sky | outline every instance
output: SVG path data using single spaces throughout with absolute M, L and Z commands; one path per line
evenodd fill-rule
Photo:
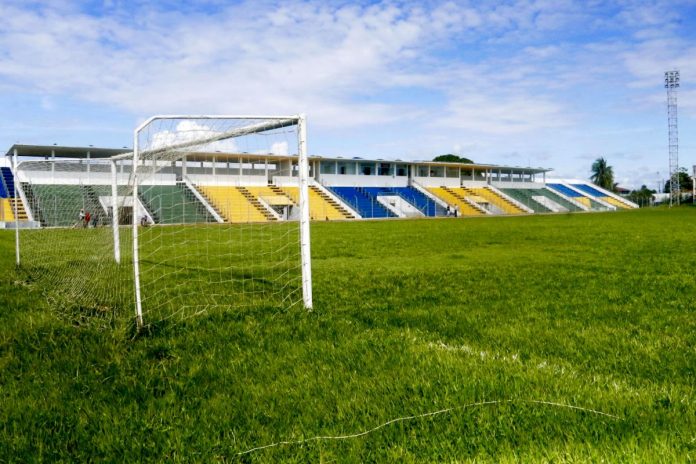
M 592 161 L 601 156 L 606 158 L 621 186 L 632 188 L 645 184 L 654 189 L 668 177 L 668 138 L 664 70 L 680 69 L 682 80 L 679 96 L 680 165 L 691 171 L 696 159 L 696 1 L 586 1 L 554 0 L 379 2 L 300 1 L 145 0 L 141 1 L 0 0 L 0 60 L 0 148 L 4 151 L 15 143 L 115 147 L 131 146 L 133 128 L 153 114 L 307 114 L 310 155 L 420 160 L 451 152 L 484 163 L 552 168 L 554 177 L 589 178 Z

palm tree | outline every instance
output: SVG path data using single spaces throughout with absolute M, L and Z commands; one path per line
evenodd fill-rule
M 611 191 L 614 184 L 614 179 L 613 168 L 607 164 L 606 158 L 600 157 L 592 163 L 592 174 L 591 179 L 593 183 L 607 190 Z

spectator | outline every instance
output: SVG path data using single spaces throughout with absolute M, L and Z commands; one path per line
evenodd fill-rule
M 73 226 L 73 228 L 80 227 L 82 227 L 84 224 L 85 217 L 85 213 L 84 209 L 81 209 L 78 215 L 78 220 Z

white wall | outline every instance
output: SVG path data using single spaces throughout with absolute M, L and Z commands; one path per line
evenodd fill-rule
M 497 188 L 501 188 L 528 189 L 541 189 L 545 187 L 545 184 L 536 182 L 498 182 L 492 181 L 491 185 Z M 465 180 L 464 184 L 469 186 L 470 182 L 466 181 Z
M 273 184 L 279 187 L 299 187 L 299 177 L 283 176 L 273 176 L 272 180 Z
M 414 177 L 414 181 L 425 187 L 439 187 L 443 186 L 450 187 L 461 187 L 461 182 L 459 178 L 431 177 Z
M 352 175 L 330 174 L 320 174 L 318 180 L 321 184 L 326 186 L 365 187 L 404 187 L 408 186 L 408 176 Z
M 246 175 L 240 177 L 239 175 L 217 175 L 213 176 L 212 174 L 193 174 L 189 173 L 186 177 L 193 183 L 199 185 L 204 185 L 215 186 L 219 185 L 230 186 L 264 186 L 268 185 L 267 177 L 264 175 L 258 175 L 254 176 Z
M 381 195 L 376 197 L 380 203 L 400 217 L 421 217 L 425 215 L 422 212 L 399 196 L 395 195 Z
M 110 173 L 94 172 L 74 172 L 58 171 L 54 172 L 46 171 L 23 171 L 20 167 L 19 172 L 19 181 L 34 184 L 78 185 L 111 185 L 112 178 Z M 141 179 L 141 183 L 149 185 L 174 185 L 177 177 L 173 174 L 156 174 L 154 175 L 148 175 Z M 131 176 L 127 173 L 119 173 L 117 176 L 117 185 L 127 185 Z
M 486 181 L 475 181 L 465 180 L 461 183 L 464 187 L 475 188 L 483 188 L 489 185 Z

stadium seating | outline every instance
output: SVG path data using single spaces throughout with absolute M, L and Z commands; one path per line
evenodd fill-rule
M 357 187 L 330 187 L 331 191 L 338 196 L 347 204 L 354 208 L 363 218 L 383 218 L 396 217 L 393 213 L 386 208 L 377 200 L 376 196 L 365 188 Z
M 7 222 L 14 221 L 14 215 L 13 208 L 10 202 L 7 198 L 0 198 L 0 222 Z
M 211 222 L 212 218 L 205 208 L 183 183 L 179 183 L 176 185 L 169 185 L 141 186 L 138 193 L 141 200 L 152 216 L 156 223 L 167 224 L 196 223 Z
M 556 183 L 550 183 L 546 186 L 552 189 L 567 197 L 571 198 L 587 207 L 588 209 L 595 210 L 605 210 L 606 208 L 599 203 L 593 200 L 589 197 L 578 192 L 570 188 L 565 185 Z
M 565 196 L 571 198 L 575 198 L 582 197 L 582 194 L 562 184 L 550 183 L 546 185 L 555 190 Z
M 548 198 L 561 206 L 565 207 L 569 211 L 574 212 L 583 211 L 580 207 L 576 205 L 564 198 L 559 195 L 552 190 L 547 188 L 543 188 L 535 191 L 544 196 Z
M 257 186 L 253 187 L 246 187 L 246 189 L 256 197 L 263 200 L 270 205 L 293 205 L 296 203 L 281 190 L 274 186 L 266 186 L 260 187 Z
M 530 208 L 537 213 L 543 213 L 552 212 L 552 210 L 532 198 L 535 196 L 543 196 L 538 192 L 543 189 L 516 189 L 506 188 L 500 190 L 504 192 L 504 193 Z
M 25 206 L 21 199 L 15 199 L 14 177 L 10 168 L 8 167 L 2 167 L 0 170 L 0 199 L 4 199 L 0 207 L 2 211 L 0 218 L 0 221 L 4 221 L 6 222 L 15 220 L 14 210 L 16 202 L 17 216 L 20 222 L 28 220 L 28 216 L 26 212 Z
M 340 220 L 353 218 L 352 214 L 333 199 L 316 186 L 310 185 L 308 190 L 309 194 L 309 198 L 310 220 Z M 283 187 L 281 188 L 275 187 L 292 199 L 295 204 L 299 204 L 299 187 Z
M 4 178 L 3 180 L 0 176 L 0 198 L 1 198 L 5 199 L 9 197 L 9 195 L 5 186 Z
M 574 204 L 547 188 L 543 188 L 539 189 L 501 189 L 502 191 L 531 208 L 536 212 L 548 212 L 553 210 L 546 206 L 540 201 L 538 201 L 534 198 L 543 197 L 565 209 L 563 211 L 575 212 L 579 211 L 583 211 L 580 207 Z
M 370 195 L 375 198 L 381 195 L 398 195 L 425 215 L 430 217 L 441 216 L 445 216 L 445 209 L 420 191 L 413 187 L 410 186 L 406 187 L 365 187 L 364 190 Z
M 474 207 L 464 199 L 464 192 L 457 192 L 455 188 L 441 187 L 427 189 L 429 191 L 444 201 L 449 205 L 453 207 L 458 207 L 460 215 L 475 216 L 484 214 L 482 211 Z
M 36 220 L 40 221 L 42 226 L 47 227 L 70 227 L 74 225 L 79 225 L 79 216 L 81 208 L 88 210 L 87 202 L 81 186 L 77 185 L 47 185 L 37 184 L 27 188 L 25 185 L 25 191 L 28 191 L 29 201 Z
M 606 195 L 602 192 L 589 185 L 585 184 L 572 184 L 573 187 L 584 192 L 594 198 L 597 198 L 618 208 L 627 209 L 631 208 L 627 204 L 613 197 Z
M 618 208 L 625 209 L 631 209 L 632 207 L 621 201 L 613 197 L 612 197 L 606 196 L 608 197 L 602 197 L 601 199 L 607 203 L 608 203 Z
M 199 185 L 197 188 L 221 216 L 228 222 L 238 223 L 249 222 L 264 222 L 277 219 L 271 213 L 267 211 L 249 191 L 243 187 L 219 186 L 207 186 Z
M 463 187 L 460 189 L 467 193 L 467 196 L 472 195 L 483 198 L 489 203 L 494 205 L 506 214 L 526 214 L 527 212 L 516 205 L 508 199 L 500 195 L 491 189 L 485 188 L 471 188 Z
M 10 168 L 8 167 L 0 167 L 0 174 L 2 178 L 1 181 L 4 185 L 2 189 L 6 191 L 6 195 L 2 198 L 12 198 L 15 196 L 14 189 L 14 177 Z

